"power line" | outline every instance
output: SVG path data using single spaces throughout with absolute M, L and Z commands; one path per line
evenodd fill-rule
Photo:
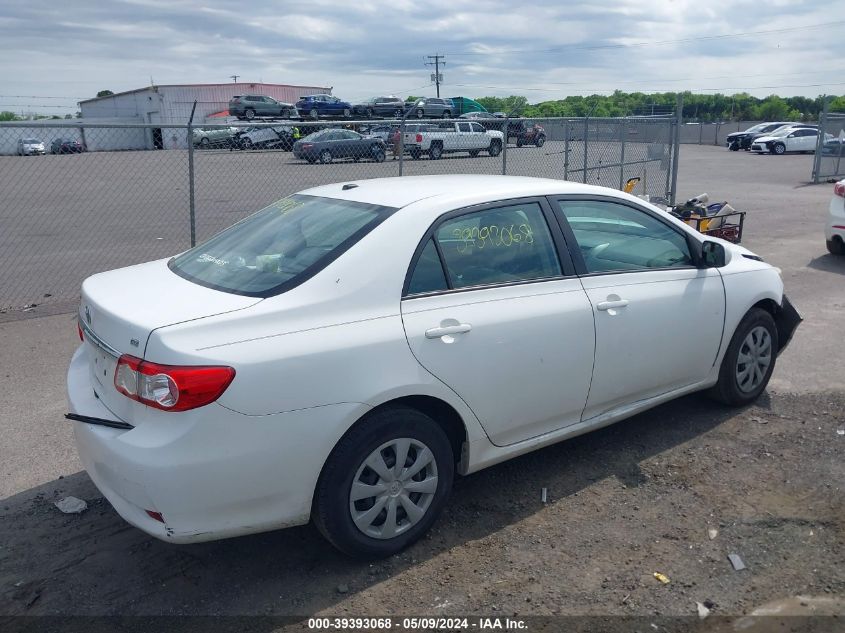
M 735 33 L 666 40 L 661 40 L 614 44 L 586 45 L 562 45 L 554 47 L 539 49 L 509 49 L 497 50 L 493 49 L 482 52 L 477 51 L 461 52 L 451 52 L 447 54 L 454 56 L 494 55 L 498 54 L 521 53 L 553 52 L 561 50 L 595 50 L 633 48 L 703 41 L 708 41 L 740 37 L 748 37 L 792 32 L 845 25 L 845 20 L 816 24 L 755 31 L 739 32 Z
M 784 88 L 800 88 L 819 87 L 838 86 L 845 85 L 845 82 L 831 82 L 827 83 L 807 84 L 789 84 L 758 86 L 748 87 L 749 86 L 738 87 L 702 88 L 686 88 L 681 92 L 694 92 L 698 91 L 707 92 L 711 91 L 748 90 L 773 89 Z M 564 89 L 528 87 L 523 87 L 515 88 L 511 86 L 501 86 L 478 84 L 459 84 L 454 84 L 457 87 L 485 88 L 489 89 L 504 90 L 550 92 L 563 91 Z M 566 92 L 586 93 L 588 94 L 606 92 L 613 92 L 616 88 L 588 88 L 590 89 L 572 90 Z M 642 92 L 670 92 L 677 91 L 677 89 L 668 90 L 652 88 L 642 88 L 637 91 Z

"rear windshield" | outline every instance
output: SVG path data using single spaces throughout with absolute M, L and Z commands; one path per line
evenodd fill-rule
M 395 209 L 377 205 L 298 194 L 279 200 L 200 245 L 172 259 L 168 266 L 177 274 L 200 285 L 240 295 L 267 297 L 281 293 L 305 281 L 333 261 L 392 213 Z
M 40 141 L 36 139 L 32 138 L 28 138 L 30 139 L 22 139 L 22 143 L 27 144 L 36 144 L 40 143 Z

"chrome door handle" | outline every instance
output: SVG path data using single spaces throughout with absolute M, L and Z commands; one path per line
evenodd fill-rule
M 470 324 L 462 323 L 461 324 L 446 326 L 432 328 L 425 331 L 425 338 L 434 339 L 449 335 L 465 333 L 470 331 L 472 326 Z
M 620 300 L 606 301 L 600 302 L 596 304 L 596 308 L 602 311 L 606 311 L 611 309 L 620 308 L 624 307 L 628 305 L 629 301 L 624 299 L 618 299 Z

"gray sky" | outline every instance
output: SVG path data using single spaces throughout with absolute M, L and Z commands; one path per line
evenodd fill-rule
M 334 94 L 351 101 L 377 94 L 434 95 L 424 57 L 438 52 L 446 55 L 444 96 L 525 95 L 531 103 L 568 96 L 621 90 L 650 92 L 682 90 L 792 95 L 845 94 L 845 0 L 608 0 L 576 3 L 544 0 L 523 4 L 509 0 L 364 0 L 360 2 L 250 0 L 244 3 L 212 0 L 3 0 L 0 10 L 0 47 L 5 62 L 0 67 L 0 110 L 61 114 L 76 111 L 76 102 L 106 88 L 118 92 L 156 83 L 224 83 L 235 73 L 241 81 L 334 86 Z

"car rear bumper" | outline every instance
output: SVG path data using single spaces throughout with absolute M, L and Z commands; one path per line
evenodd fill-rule
M 303 524 L 309 520 L 313 492 L 324 462 L 336 440 L 330 429 L 341 429 L 368 407 L 351 403 L 262 416 L 245 416 L 217 404 L 207 405 L 204 416 L 184 416 L 174 412 L 172 422 L 151 421 L 128 430 L 77 421 L 73 422 L 79 456 L 92 481 L 126 521 L 158 539 L 178 543 L 207 541 Z M 93 394 L 85 349 L 81 346 L 73 356 L 67 377 L 69 412 L 107 421 L 121 421 Z M 162 513 L 164 523 L 150 517 L 146 511 Z M 313 429 L 326 427 L 327 433 L 315 433 Z

